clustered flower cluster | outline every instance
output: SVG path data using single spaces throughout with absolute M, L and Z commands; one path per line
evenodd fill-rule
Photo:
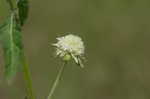
M 56 47 L 56 55 L 63 59 L 63 60 L 68 61 L 72 59 L 76 62 L 75 63 L 79 65 L 83 68 L 83 66 L 82 61 L 81 61 L 83 57 L 84 51 L 85 47 L 84 49 L 84 44 L 81 38 L 78 36 L 72 34 L 68 34 L 68 35 L 61 37 L 55 38 L 59 41 L 56 43 L 52 45 Z

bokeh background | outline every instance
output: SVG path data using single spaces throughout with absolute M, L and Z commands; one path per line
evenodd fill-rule
M 55 38 L 66 34 L 69 32 L 81 36 L 85 42 L 86 50 L 86 59 L 85 68 L 81 69 L 73 63 L 69 63 L 63 75 L 63 78 L 60 83 L 52 99 L 150 99 L 150 28 L 150 0 L 30 0 L 30 9 L 29 18 L 26 23 L 23 29 L 23 39 L 25 48 L 25 52 L 28 59 L 28 62 L 30 65 L 33 81 L 34 90 L 36 93 L 38 99 L 46 99 L 52 84 L 60 67 L 61 63 L 60 60 L 55 58 L 54 55 L 55 49 L 50 45 L 55 42 L 57 42 Z M 11 86 L 4 83 L 2 75 L 3 67 L 2 50 L 0 50 L 0 58 L 1 56 L 0 65 L 0 78 L 1 76 L 0 85 L 0 99 L 22 99 L 25 95 L 25 87 L 24 81 L 22 77 L 22 73 L 20 72 Z M 0 23 L 2 23 L 8 14 L 8 6 L 5 0 L 0 0 Z

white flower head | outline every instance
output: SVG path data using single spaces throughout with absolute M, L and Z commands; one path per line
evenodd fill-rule
M 84 49 L 84 44 L 81 38 L 78 36 L 71 34 L 61 37 L 57 38 L 58 42 L 52 45 L 56 47 L 56 55 L 62 58 L 63 60 L 68 61 L 71 59 L 73 59 L 76 63 L 82 67 L 83 67 L 82 62 L 81 60 L 84 54 L 84 51 L 85 47 Z

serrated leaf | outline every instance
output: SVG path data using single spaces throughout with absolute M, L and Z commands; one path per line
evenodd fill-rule
M 20 23 L 21 25 L 25 25 L 24 24 L 28 16 L 29 5 L 28 0 L 18 0 L 17 5 L 18 7 L 18 11 Z
M 14 14 L 11 14 L 11 15 L 6 21 L 0 28 L 0 40 L 3 47 L 4 54 L 5 64 L 5 76 L 8 81 L 11 81 L 14 77 L 16 73 L 18 70 L 18 68 L 21 64 L 23 56 L 22 45 L 22 40 L 20 27 L 16 22 Z

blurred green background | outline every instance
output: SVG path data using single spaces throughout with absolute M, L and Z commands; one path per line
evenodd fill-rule
M 64 73 L 63 78 L 60 83 L 52 99 L 150 99 L 150 44 L 149 46 L 150 38 L 150 0 L 30 0 L 30 9 L 29 18 L 25 25 L 23 29 L 23 36 L 24 40 L 25 52 L 29 62 L 32 74 L 33 79 L 34 89 L 37 94 L 37 99 L 46 99 L 47 96 L 61 64 L 60 60 L 55 58 L 54 55 L 55 49 L 50 45 L 55 42 L 57 42 L 55 38 L 64 35 L 68 32 L 73 33 L 82 37 L 85 43 L 86 49 L 86 57 L 87 61 L 85 64 L 85 68 L 82 70 L 77 66 L 73 63 L 69 63 L 69 64 Z M 4 82 L 2 77 L 3 67 L 2 50 L 0 50 L 0 79 L 0 99 L 23 99 L 25 92 L 24 80 L 23 80 L 21 72 L 18 75 L 13 85 L 9 86 Z M 5 0 L 0 0 L 0 23 L 2 23 L 8 14 L 8 6 Z

